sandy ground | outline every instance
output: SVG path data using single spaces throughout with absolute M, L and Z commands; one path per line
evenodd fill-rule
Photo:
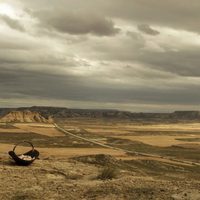
M 125 122 L 114 122 L 116 123 L 109 122 L 105 122 L 93 121 L 89 122 L 86 120 L 78 121 L 74 120 L 70 120 L 63 126 L 67 129 L 76 129 L 77 127 L 81 129 L 84 129 L 89 132 L 97 135 L 108 136 L 135 135 L 140 135 L 138 134 L 147 135 L 152 135 L 156 134 L 163 135 L 168 134 L 172 135 L 181 134 L 193 134 L 200 135 L 200 123 L 188 123 L 166 124 L 137 124 Z
M 116 158 L 123 160 L 143 160 L 148 161 L 146 160 L 151 161 L 149 160 L 164 162 L 162 163 L 167 163 L 179 165 L 186 166 L 192 166 L 192 164 L 182 163 L 178 162 L 163 158 L 158 158 L 143 156 L 119 156 Z
M 118 135 L 127 134 L 131 132 L 127 130 L 117 129 L 109 128 L 111 129 L 97 128 L 99 129 L 95 128 L 88 128 L 84 129 L 88 131 L 89 132 L 90 132 L 104 136 Z
M 129 156 L 122 151 L 104 148 L 36 148 L 40 153 L 40 160 L 36 160 L 30 167 L 21 167 L 10 164 L 9 157 L 7 152 L 13 148 L 13 144 L 6 144 L 0 143 L 0 200 L 69 200 L 131 200 L 135 199 L 140 200 L 200 200 L 200 185 L 197 166 L 192 166 L 171 161 L 164 158 L 152 158 L 141 156 Z M 131 167 L 131 169 L 123 168 L 118 172 L 118 177 L 112 180 L 103 181 L 96 178 L 104 166 L 94 164 L 82 163 L 78 161 L 73 161 L 69 158 L 77 156 L 95 155 L 96 154 L 104 154 L 111 155 L 125 163 L 125 167 Z M 34 132 L 40 134 L 53 137 L 63 133 L 56 133 L 53 125 L 31 124 L 20 124 L 20 129 L 26 132 Z M 174 139 L 181 136 L 161 136 L 155 135 L 153 136 L 130 136 L 142 140 L 142 142 L 154 142 L 153 145 L 171 145 L 175 142 L 186 143 L 185 141 L 179 141 Z M 22 153 L 30 149 L 30 148 L 21 146 L 18 148 Z M 189 131 L 195 127 L 198 128 L 199 124 L 189 125 Z M 160 128 L 153 126 L 152 130 L 160 130 Z M 173 126 L 171 130 L 174 130 L 178 128 Z M 183 138 L 190 138 L 187 136 L 183 135 Z M 197 137 L 197 135 L 191 136 L 192 137 Z
M 36 148 L 40 153 L 40 158 L 43 159 L 54 157 L 56 157 L 56 159 L 62 159 L 71 158 L 77 156 L 82 156 L 91 155 L 102 154 L 114 156 L 115 158 L 123 160 L 151 160 L 164 162 L 166 163 L 177 164 L 185 166 L 191 166 L 193 165 L 178 162 L 163 158 L 159 158 L 143 156 L 130 156 L 126 154 L 126 153 L 122 151 L 109 149 L 105 148 L 56 148 Z M 12 150 L 13 146 L 14 145 L 8 144 L 1 144 L 0 142 L 0 159 L 3 158 L 7 158 L 9 157 L 7 153 L 8 151 Z M 16 150 L 16 153 L 22 154 L 27 151 L 31 149 L 28 147 L 19 146 Z
M 200 135 L 194 135 L 174 136 L 165 136 L 161 135 L 155 136 L 157 135 L 154 135 L 150 136 L 111 136 L 115 138 L 127 139 L 129 140 L 142 142 L 151 145 L 156 146 L 165 147 L 173 145 L 178 145 L 187 143 L 192 144 L 199 144 L 200 146 L 200 142 L 189 142 L 185 141 L 177 140 L 177 138 L 179 139 L 192 138 L 200 138 Z
M 155 125 L 157 124 L 153 125 L 127 125 L 126 128 L 132 128 L 133 130 L 148 131 L 187 131 L 196 132 L 200 132 L 200 123 L 179 123 L 175 124 L 161 124 Z
M 44 124 L 22 124 L 18 123 L 20 124 L 15 124 L 13 125 L 23 131 L 35 133 L 51 137 L 60 136 L 64 136 L 66 135 L 56 129 L 55 127 L 54 129 L 54 125 Z
M 5 133 L 26 133 L 27 131 L 17 128 L 9 128 L 11 129 L 7 128 L 3 129 L 5 128 L 0 128 L 0 132 Z
M 130 130 L 153 131 L 187 131 L 185 130 L 191 131 L 195 131 L 200 133 L 200 123 L 179 123 L 173 124 L 175 123 L 167 124 L 141 124 L 137 123 L 137 124 L 125 122 L 114 122 L 116 123 L 109 122 L 105 122 L 99 123 L 99 121 L 89 121 L 89 122 L 86 120 L 79 121 L 73 120 L 69 120 L 68 123 L 65 123 L 66 128 L 73 128 L 78 126 L 82 128 L 89 129 L 93 129 L 97 131 L 99 130 L 99 131 L 103 130 L 105 131 L 112 130 L 110 131 L 117 130 Z
M 15 123 L 13 124 L 14 126 L 19 125 L 26 125 L 32 127 L 47 127 L 45 128 L 51 127 L 55 127 L 55 125 L 51 123 Z
M 87 155 L 104 154 L 108 154 L 117 157 L 123 157 L 127 155 L 122 151 L 115 150 L 104 148 L 36 148 L 40 153 L 40 157 L 48 157 L 55 156 L 61 158 L 65 157 L 66 158 L 77 156 Z M 13 149 L 13 145 L 9 144 L 0 144 L 0 157 L 1 155 L 3 156 L 7 155 L 7 152 Z M 20 152 L 19 153 L 25 152 L 26 151 L 31 149 L 29 147 L 25 147 L 19 146 L 18 148 Z
M 65 160 L 48 160 L 36 160 L 30 167 L 22 167 L 13 165 L 6 161 L 0 161 L 0 178 L 1 182 L 0 187 L 0 199 L 3 200 L 135 200 L 200 200 L 200 182 L 197 180 L 187 180 L 183 177 L 176 175 L 179 178 L 163 179 L 160 177 L 152 176 L 145 173 L 139 173 L 141 172 L 134 167 L 132 171 L 123 170 L 119 170 L 116 178 L 109 180 L 101 180 L 97 178 L 102 168 L 102 166 L 75 161 Z

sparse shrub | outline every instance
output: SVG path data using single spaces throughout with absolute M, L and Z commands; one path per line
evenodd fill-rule
M 119 173 L 119 170 L 113 167 L 105 167 L 98 176 L 97 178 L 103 180 L 112 179 L 117 177 Z
M 66 178 L 70 179 L 75 180 L 81 179 L 83 176 L 84 175 L 76 174 L 68 174 L 67 173 Z
M 22 195 L 24 194 L 20 195 L 17 195 L 13 197 L 12 196 L 12 200 L 27 200 L 31 198 L 27 195 Z

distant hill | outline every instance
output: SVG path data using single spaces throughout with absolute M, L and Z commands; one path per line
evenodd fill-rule
M 33 112 L 29 110 L 19 111 L 18 111 L 14 110 L 16 111 L 11 111 L 6 114 L 0 118 L 0 122 L 25 122 L 29 123 L 33 122 L 48 123 L 52 122 L 52 121 L 49 117 L 47 118 L 43 117 L 40 113 L 36 112 Z
M 160 122 L 165 121 L 169 121 L 174 122 L 186 120 L 193 121 L 200 121 L 200 111 L 176 111 L 172 113 L 137 113 L 125 111 L 114 110 L 92 109 L 73 109 L 62 107 L 55 107 L 35 106 L 32 107 L 9 108 L 0 108 L 0 117 L 4 117 L 2 118 L 5 119 L 4 115 L 8 114 L 6 118 L 9 119 L 16 119 L 20 121 L 34 121 L 36 118 L 36 121 L 40 122 L 47 120 L 48 122 L 48 118 L 51 117 L 55 119 L 76 118 L 95 118 L 116 119 L 127 119 L 133 121 L 158 121 Z M 21 116 L 25 116 L 25 118 Z

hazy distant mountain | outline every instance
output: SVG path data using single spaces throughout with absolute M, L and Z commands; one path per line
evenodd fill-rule
M 42 121 L 51 117 L 55 119 L 74 118 L 80 117 L 93 118 L 119 119 L 126 119 L 138 121 L 162 121 L 166 120 L 170 121 L 189 120 L 197 121 L 200 120 L 200 112 L 198 111 L 176 111 L 172 113 L 136 113 L 125 111 L 112 110 L 90 109 L 71 109 L 63 107 L 52 107 L 38 106 L 34 106 L 32 107 L 10 108 L 0 108 L 0 117 L 2 117 L 10 112 L 12 112 L 12 115 L 16 114 L 17 117 L 18 110 L 19 111 L 24 113 L 28 110 L 33 113 L 39 113 L 37 114 L 32 114 L 32 115 L 31 119 L 35 117 L 35 118 L 39 118 L 38 121 Z

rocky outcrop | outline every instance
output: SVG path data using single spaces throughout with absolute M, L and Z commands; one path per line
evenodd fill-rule
M 30 111 L 33 113 L 40 113 L 40 114 L 43 118 L 48 119 L 50 115 L 51 116 L 56 120 L 57 119 L 76 118 L 95 118 L 116 119 L 125 119 L 133 121 L 146 122 L 171 122 L 186 121 L 190 121 L 199 122 L 200 120 L 200 111 L 176 111 L 172 113 L 137 113 L 125 111 L 114 110 L 92 109 L 75 109 L 60 107 L 37 106 L 36 106 L 31 107 L 9 108 L 0 108 L 0 118 L 5 115 L 10 113 L 12 111 L 19 112 L 17 111 L 23 112 Z
M 39 112 L 34 112 L 27 110 L 23 111 L 12 111 L 8 113 L 4 116 L 1 119 L 0 117 L 0 122 L 19 122 L 24 123 L 22 122 L 31 123 L 35 122 L 44 123 L 52 123 L 53 121 L 51 117 L 46 118 L 42 116 Z

